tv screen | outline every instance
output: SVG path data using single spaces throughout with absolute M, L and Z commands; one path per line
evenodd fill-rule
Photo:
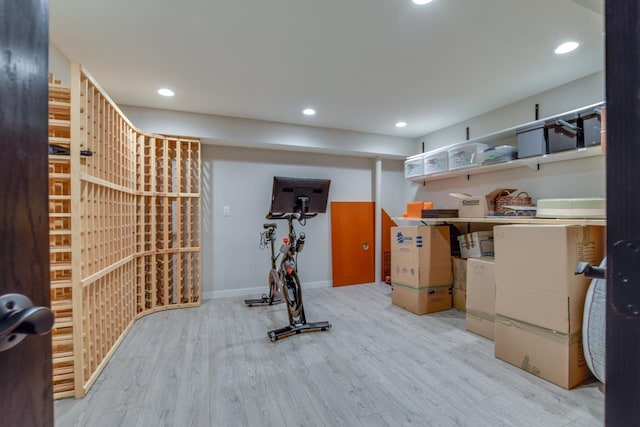
M 330 179 L 317 179 L 281 177 L 275 176 L 273 182 L 271 205 L 269 214 L 300 213 L 308 214 L 315 213 L 325 213 L 327 204 L 330 184 Z

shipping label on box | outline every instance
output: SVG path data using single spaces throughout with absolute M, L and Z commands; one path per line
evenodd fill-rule
M 449 195 L 459 200 L 459 216 L 462 218 L 475 218 L 495 215 L 495 201 L 498 196 L 503 193 L 509 194 L 517 190 L 515 189 L 499 188 L 483 196 L 473 196 L 463 193 L 450 193 Z
M 570 389 L 582 383 L 591 376 L 590 372 L 585 360 L 582 345 L 582 337 L 580 331 L 569 334 L 564 334 L 501 316 L 496 315 L 495 322 L 495 353 L 496 357 L 539 377 L 565 388 Z
M 391 227 L 391 281 L 416 288 L 443 286 L 450 286 L 453 281 L 450 252 L 449 231 L 449 226 L 410 226 L 406 227 Z

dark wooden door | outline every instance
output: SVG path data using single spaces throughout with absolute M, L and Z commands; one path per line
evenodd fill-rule
M 48 7 L 47 0 L 0 0 L 0 294 L 22 293 L 38 306 L 50 306 L 48 231 Z M 13 426 L 53 426 L 51 335 L 42 336 L 28 336 L 15 347 L 0 353 L 0 425 Z
M 639 154 L 640 146 L 640 61 L 639 57 L 640 41 L 640 2 L 636 0 L 611 0 L 605 2 L 606 28 L 606 68 L 607 136 L 606 168 L 607 172 L 607 272 L 606 362 L 605 423 L 607 427 L 640 426 L 640 369 L 638 362 L 640 355 L 640 225 L 640 158 Z
M 374 282 L 375 278 L 375 202 L 331 202 L 332 267 L 333 275 L 333 286 L 341 286 Z

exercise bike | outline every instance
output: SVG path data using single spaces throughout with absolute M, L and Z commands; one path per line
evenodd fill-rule
M 280 294 L 281 289 L 282 289 L 280 276 L 276 268 L 276 261 L 280 254 L 275 255 L 274 245 L 277 226 L 275 223 L 263 223 L 264 232 L 260 233 L 261 238 L 260 243 L 260 249 L 265 249 L 269 244 L 271 251 L 271 267 L 268 276 L 269 295 L 263 294 L 260 299 L 248 299 L 244 300 L 245 304 L 249 307 L 257 306 L 272 305 L 278 304 L 284 302 Z
M 325 331 L 331 329 L 331 325 L 328 321 L 314 322 L 307 322 L 302 301 L 302 290 L 297 270 L 297 254 L 303 250 L 306 236 L 303 232 L 297 237 L 292 221 L 297 220 L 303 227 L 306 223 L 306 219 L 315 217 L 317 213 L 306 214 L 302 213 L 286 213 L 282 214 L 268 214 L 267 219 L 286 219 L 288 223 L 288 236 L 284 238 L 280 251 L 283 256 L 280 264 L 279 275 L 283 293 L 286 302 L 289 325 L 282 328 L 276 329 L 268 332 L 268 336 L 272 342 L 293 335 L 310 332 Z

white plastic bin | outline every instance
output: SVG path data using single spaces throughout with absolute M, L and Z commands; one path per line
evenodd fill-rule
M 479 154 L 490 146 L 486 144 L 478 143 L 469 143 L 456 146 L 448 150 L 448 169 L 453 170 L 479 166 Z
M 410 157 L 405 160 L 405 178 L 418 177 L 424 175 L 424 154 L 420 154 L 415 156 Z
M 487 148 L 479 154 L 479 165 L 486 165 L 495 163 L 511 161 L 517 158 L 517 149 L 515 146 L 505 145 L 500 146 Z
M 446 149 L 430 152 L 425 154 L 424 161 L 424 174 L 426 175 L 438 173 L 447 171 L 448 167 L 448 153 Z

